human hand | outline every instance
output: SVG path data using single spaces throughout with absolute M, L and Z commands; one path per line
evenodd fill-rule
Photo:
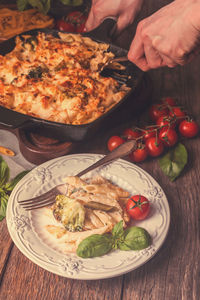
M 143 20 L 138 24 L 135 36 L 130 47 L 128 55 L 129 60 L 131 61 L 144 71 L 164 66 L 173 67 L 177 65 L 183 65 L 191 60 L 200 50 L 200 0 L 177 0 L 162 8 L 149 17 Z
M 136 15 L 140 9 L 143 2 L 143 0 L 92 0 L 92 4 L 90 12 L 85 27 L 87 31 L 89 31 L 95 28 L 107 17 L 115 17 L 117 18 L 116 29 L 116 33 L 120 33 L 123 29 L 132 23 Z

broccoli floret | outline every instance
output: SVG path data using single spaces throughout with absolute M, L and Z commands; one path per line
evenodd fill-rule
M 81 231 L 83 228 L 85 217 L 85 210 L 84 206 L 80 204 L 77 200 L 73 199 L 70 198 L 64 195 L 59 195 L 56 197 L 56 201 L 52 208 L 53 210 L 54 217 L 63 224 L 65 228 L 69 231 Z

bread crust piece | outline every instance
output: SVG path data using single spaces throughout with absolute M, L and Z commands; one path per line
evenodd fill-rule
M 39 28 L 53 27 L 54 23 L 54 19 L 51 17 L 43 14 L 34 9 L 31 9 L 23 11 L 19 11 L 6 8 L 2 8 L 1 10 L 0 8 L 0 38 L 1 40 L 5 40 L 14 37 L 14 36 L 26 31 Z

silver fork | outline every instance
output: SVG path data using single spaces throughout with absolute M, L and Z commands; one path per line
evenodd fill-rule
M 18 202 L 21 206 L 27 210 L 31 210 L 40 208 L 51 205 L 55 202 L 55 199 L 58 194 L 65 194 L 67 190 L 67 184 L 61 184 L 56 186 L 47 192 L 39 196 L 30 199 L 24 200 L 18 200 Z M 126 142 L 125 142 L 108 154 L 104 156 L 104 157 L 85 169 L 77 174 L 76 175 L 76 176 L 80 177 L 89 172 L 97 168 L 106 164 L 108 164 L 117 159 L 125 156 L 136 149 L 137 144 L 135 140 L 130 140 Z

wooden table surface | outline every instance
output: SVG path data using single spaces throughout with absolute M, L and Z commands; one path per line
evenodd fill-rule
M 189 153 L 189 161 L 182 175 L 173 183 L 164 176 L 159 167 L 157 159 L 150 159 L 138 165 L 157 180 L 165 192 L 169 203 L 171 214 L 171 223 L 167 238 L 162 247 L 154 257 L 143 266 L 125 275 L 108 279 L 90 281 L 74 280 L 66 278 L 50 273 L 33 263 L 21 253 L 11 240 L 7 229 L 6 220 L 0 223 L 0 298 L 12 300 L 31 299 L 29 300 L 58 299 L 82 300 L 84 299 L 101 300 L 105 299 L 126 300 L 132 299 L 137 300 L 165 300 L 196 300 L 200 298 L 199 282 L 200 278 L 200 247 L 199 243 L 200 209 L 200 161 L 199 156 L 200 138 L 183 141 Z M 165 96 L 172 96 L 177 98 L 200 123 L 200 56 L 186 66 L 172 69 L 164 68 L 148 72 L 153 82 L 153 101 Z M 98 136 L 83 145 L 79 152 L 107 153 L 106 140 L 112 133 L 117 133 L 115 129 L 109 129 L 106 133 Z M 145 2 L 141 13 L 138 19 L 148 15 L 170 1 L 150 0 Z M 129 46 L 134 29 L 127 31 L 115 42 L 119 44 Z M 142 120 L 143 115 L 139 115 L 137 119 Z

